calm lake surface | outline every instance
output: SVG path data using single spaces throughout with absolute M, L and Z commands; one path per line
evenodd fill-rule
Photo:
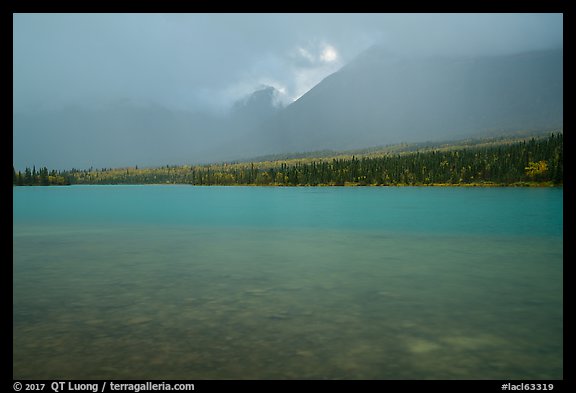
M 563 189 L 487 188 L 283 188 L 163 186 L 76 186 L 68 187 L 18 187 L 13 189 L 13 379 L 563 379 Z

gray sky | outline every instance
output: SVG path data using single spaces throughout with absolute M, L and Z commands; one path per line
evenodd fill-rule
M 103 102 L 130 100 L 138 102 L 154 102 L 176 109 L 204 109 L 221 110 L 263 84 L 274 86 L 282 92 L 281 100 L 287 105 L 369 46 L 378 43 L 398 52 L 409 54 L 499 54 L 562 46 L 563 14 L 14 14 L 13 82 L 14 111 L 46 110 L 71 103 L 93 105 Z

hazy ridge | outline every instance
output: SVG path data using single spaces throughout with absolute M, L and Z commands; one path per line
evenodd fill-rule
M 13 117 L 15 167 L 47 165 L 59 169 L 96 167 L 147 166 L 244 160 L 263 155 L 330 150 L 346 150 L 400 143 L 462 139 L 483 134 L 500 134 L 518 130 L 533 131 L 563 128 L 563 50 L 538 51 L 513 55 L 465 57 L 408 57 L 395 55 L 379 47 L 373 47 L 335 73 L 327 77 L 298 100 L 284 108 L 275 103 L 277 92 L 273 87 L 264 87 L 237 103 L 228 114 L 219 114 L 170 109 L 161 105 L 125 101 L 88 107 L 79 104 L 52 111 L 15 113 Z M 44 149 L 32 153 L 28 144 L 31 139 Z

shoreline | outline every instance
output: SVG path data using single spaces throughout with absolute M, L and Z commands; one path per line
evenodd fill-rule
M 551 182 L 525 182 L 503 183 L 423 183 L 407 184 L 403 183 L 393 184 L 364 184 L 347 182 L 344 184 L 298 184 L 294 185 L 278 184 L 257 184 L 253 183 L 247 184 L 201 184 L 179 183 L 89 183 L 82 183 L 62 185 L 13 185 L 13 188 L 22 187 L 46 187 L 87 186 L 162 186 L 183 185 L 203 187 L 275 187 L 283 188 L 302 187 L 399 187 L 463 187 L 486 188 L 563 188 L 563 184 L 555 184 Z

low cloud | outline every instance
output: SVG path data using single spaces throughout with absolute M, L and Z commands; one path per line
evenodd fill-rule
M 327 76 L 338 70 L 343 64 L 342 60 L 335 45 L 319 40 L 313 40 L 304 44 L 296 45 L 282 54 L 269 54 L 258 59 L 240 81 L 235 82 L 219 91 L 212 92 L 217 96 L 223 110 L 230 107 L 236 101 L 250 94 L 263 86 L 273 86 L 278 92 L 277 101 L 278 105 L 286 106 L 298 99 Z

